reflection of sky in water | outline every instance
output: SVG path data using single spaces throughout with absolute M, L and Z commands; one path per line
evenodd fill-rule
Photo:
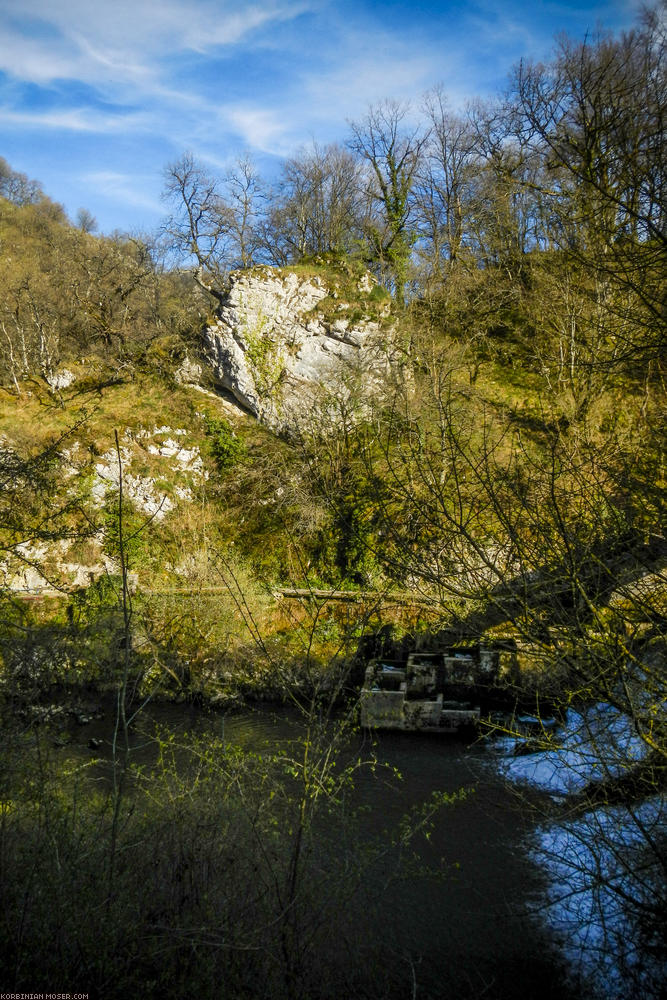
M 547 925 L 556 932 L 573 970 L 589 978 L 606 997 L 622 1000 L 630 996 L 657 997 L 661 974 L 657 962 L 637 946 L 641 930 L 636 920 L 644 905 L 653 901 L 662 877 L 655 854 L 646 845 L 664 843 L 667 821 L 664 798 L 657 796 L 636 805 L 597 808 L 571 822 L 556 822 L 536 832 L 532 854 L 548 876 L 548 908 L 542 913 Z M 562 799 L 566 793 L 580 791 L 593 781 L 622 775 L 646 754 L 646 746 L 638 737 L 629 719 L 608 705 L 599 704 L 580 714 L 569 710 L 563 731 L 558 734 L 560 749 L 500 759 L 500 771 L 510 780 L 535 786 Z
M 599 704 L 581 714 L 572 710 L 568 711 L 566 723 L 562 732 L 557 733 L 558 749 L 503 759 L 501 769 L 510 780 L 527 782 L 554 794 L 574 791 L 585 786 L 589 781 L 618 776 L 631 764 L 642 758 L 646 748 L 635 732 L 628 718 L 610 706 Z
M 655 991 L 665 969 L 658 960 L 637 945 L 641 928 L 636 921 L 644 905 L 655 899 L 654 890 L 663 876 L 656 859 L 646 852 L 647 836 L 657 841 L 665 836 L 667 817 L 663 798 L 655 797 L 634 808 L 616 807 L 591 811 L 574 823 L 556 824 L 539 832 L 534 856 L 549 875 L 547 922 L 558 934 L 572 967 L 590 977 L 606 997 L 622 1000 L 634 995 L 648 1000 L 659 995 Z

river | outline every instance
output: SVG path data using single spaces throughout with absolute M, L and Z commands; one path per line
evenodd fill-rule
M 380 767 L 358 771 L 351 803 L 355 808 L 354 837 L 370 844 L 391 839 L 404 815 L 431 799 L 434 792 L 454 793 L 465 788 L 466 796 L 438 810 L 428 835 L 415 838 L 416 853 L 400 878 L 394 868 L 395 850 L 370 865 L 361 890 L 347 905 L 360 934 L 371 941 L 381 936 L 396 967 L 377 971 L 393 982 L 402 981 L 422 1000 L 447 996 L 483 996 L 501 999 L 538 995 L 543 999 L 569 997 L 564 966 L 539 921 L 529 912 L 544 891 L 543 877 L 526 846 L 536 822 L 525 799 L 522 804 L 499 770 L 493 748 L 479 744 L 471 746 L 449 736 L 433 734 L 381 733 L 371 738 L 358 733 L 349 737 L 344 752 L 351 757 L 376 755 Z M 144 709 L 141 726 L 133 733 L 133 760 L 149 764 L 155 756 L 155 745 L 149 735 L 154 723 L 178 737 L 187 733 L 222 738 L 226 745 L 267 753 L 289 746 L 303 731 L 298 715 L 280 708 L 262 706 L 229 714 L 206 712 L 190 706 L 155 704 Z M 108 703 L 103 718 L 72 728 L 68 753 L 99 758 L 100 775 L 104 773 L 113 729 L 113 704 Z M 321 832 L 329 864 L 345 866 L 348 833 L 327 821 Z

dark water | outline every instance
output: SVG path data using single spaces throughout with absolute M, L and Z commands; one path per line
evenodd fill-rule
M 543 935 L 536 920 L 528 915 L 527 904 L 540 898 L 540 876 L 529 859 L 525 844 L 531 829 L 532 818 L 498 774 L 493 751 L 481 745 L 471 747 L 445 735 L 384 733 L 371 739 L 360 734 L 350 736 L 346 750 L 350 757 L 376 755 L 378 762 L 400 772 L 400 781 L 386 768 L 358 772 L 352 803 L 361 810 L 355 819 L 353 838 L 367 845 L 390 842 L 405 814 L 427 802 L 435 792 L 468 791 L 462 800 L 439 809 L 427 838 L 420 835 L 403 855 L 408 863 L 405 873 L 397 875 L 395 850 L 379 854 L 350 904 L 350 920 L 360 936 L 383 937 L 395 967 L 378 969 L 375 975 L 405 982 L 405 997 L 432 998 L 446 997 L 545 998 L 569 996 L 553 945 Z M 154 705 L 145 710 L 140 727 L 133 734 L 133 759 L 148 764 L 156 757 L 150 733 L 155 724 L 177 734 L 190 733 L 224 739 L 225 743 L 259 752 L 276 750 L 299 737 L 303 727 L 297 715 L 280 709 L 263 708 L 224 715 L 184 706 Z M 104 719 L 73 729 L 70 752 L 104 758 L 108 754 L 113 727 L 113 704 L 108 704 Z M 350 833 L 326 823 L 321 830 L 328 865 L 344 864 Z M 100 742 L 94 750 L 86 747 L 90 740 Z M 387 986 L 387 996 L 397 995 Z
M 453 793 L 462 788 L 468 790 L 464 799 L 439 810 L 429 840 L 418 841 L 419 857 L 437 874 L 398 882 L 386 893 L 386 904 L 397 924 L 396 945 L 420 959 L 420 985 L 433 996 L 486 995 L 502 997 L 563 996 L 567 993 L 559 971 L 553 966 L 548 943 L 541 937 L 536 923 L 528 917 L 526 904 L 541 893 L 539 874 L 528 860 L 525 844 L 531 825 L 519 811 L 516 798 L 497 774 L 492 754 L 480 748 L 470 750 L 457 741 L 406 734 L 386 734 L 379 739 L 379 754 L 402 772 L 403 779 L 397 790 L 367 781 L 359 792 L 372 808 L 372 823 L 380 825 L 396 821 L 406 808 L 427 800 L 435 790 Z

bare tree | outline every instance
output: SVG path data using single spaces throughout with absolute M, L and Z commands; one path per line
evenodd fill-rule
M 635 319 L 649 336 L 648 350 L 655 355 L 664 348 L 664 306 L 662 282 L 667 254 L 665 186 L 665 28 L 658 11 L 645 13 L 640 27 L 616 39 L 604 36 L 579 44 L 562 39 L 556 59 L 548 66 L 521 64 L 516 71 L 510 101 L 514 101 L 515 131 L 523 143 L 542 157 L 548 169 L 539 190 L 555 222 L 559 245 L 636 301 Z
M 620 425 L 596 440 L 579 422 L 559 422 L 557 411 L 545 412 L 542 432 L 532 435 L 475 394 L 466 377 L 466 358 L 451 347 L 438 349 L 421 342 L 415 353 L 420 361 L 388 406 L 376 412 L 372 427 L 359 433 L 357 478 L 365 482 L 365 511 L 374 528 L 363 539 L 387 574 L 431 598 L 437 625 L 456 625 L 480 636 L 499 628 L 517 641 L 524 684 L 535 684 L 541 694 L 562 699 L 561 705 L 596 706 L 611 720 L 601 732 L 590 725 L 581 734 L 590 769 L 590 783 L 567 799 L 562 813 L 579 816 L 592 809 L 615 807 L 614 823 L 628 825 L 634 845 L 620 867 L 605 863 L 609 851 L 625 849 L 614 836 L 590 842 L 590 857 L 567 855 L 579 877 L 596 877 L 610 931 L 614 908 L 629 908 L 647 929 L 656 924 L 663 901 L 664 844 L 642 803 L 662 794 L 667 754 L 665 699 L 667 548 L 660 529 L 665 517 L 665 495 L 654 477 L 663 459 L 649 422 L 639 416 L 641 401 L 635 400 L 635 430 L 629 434 Z M 599 816 L 573 832 L 589 842 Z M 565 742 L 561 766 L 576 774 Z M 642 892 L 633 900 L 634 885 L 624 877 L 632 869 Z M 544 746 L 558 753 L 559 738 L 551 736 Z
M 303 149 L 284 163 L 272 207 L 267 244 L 270 255 L 281 263 L 311 255 L 331 253 L 340 254 L 352 251 L 362 234 L 363 186 L 361 165 L 351 153 L 336 144 L 322 147 L 314 143 L 311 147 Z
M 411 197 L 428 134 L 421 126 L 410 124 L 408 105 L 389 100 L 370 106 L 363 120 L 350 123 L 351 136 L 348 145 L 368 166 L 368 214 L 365 224 L 365 231 L 372 258 L 378 265 L 383 278 L 392 278 L 397 299 L 403 302 L 411 251 L 417 235 L 413 222 L 413 201 Z
M 229 232 L 229 217 L 221 197 L 219 181 L 207 172 L 201 164 L 196 161 L 190 153 L 186 153 L 178 160 L 167 166 L 165 173 L 165 185 L 163 196 L 173 205 L 174 211 L 165 224 L 165 230 L 177 254 L 185 256 L 194 262 L 193 273 L 198 284 L 218 301 L 222 301 L 229 262 L 226 251 Z
M 426 259 L 433 276 L 441 280 L 452 266 L 456 265 L 469 238 L 469 216 L 475 175 L 481 169 L 470 122 L 448 110 L 446 96 L 439 87 L 426 95 L 425 108 L 431 128 L 416 186 L 417 209 L 421 243 L 420 252 Z
M 223 196 L 220 208 L 222 216 L 226 218 L 227 230 L 228 255 L 231 267 L 249 268 L 253 266 L 261 255 L 263 230 L 262 223 L 267 195 L 260 175 L 257 168 L 249 154 L 245 154 L 238 158 L 234 166 L 225 176 L 223 186 Z
M 0 330 L 3 353 L 6 359 L 6 375 L 11 381 L 16 392 L 20 394 L 20 380 L 30 375 L 38 373 L 49 380 L 60 358 L 60 314 L 48 283 L 48 276 L 26 270 L 17 272 L 12 267 L 3 300 L 0 304 Z
M 98 224 L 96 219 L 88 209 L 83 207 L 78 209 L 76 216 L 76 224 L 78 229 L 87 234 L 94 233 L 98 228 Z
M 26 174 L 13 170 L 4 158 L 0 156 L 0 196 L 17 205 L 35 204 L 45 198 L 41 185 L 37 181 L 29 179 Z

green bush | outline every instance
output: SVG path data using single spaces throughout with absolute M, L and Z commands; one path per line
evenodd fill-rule
M 123 546 L 125 560 L 127 568 L 134 568 L 148 558 L 150 547 L 150 541 L 147 530 L 148 520 L 147 516 L 138 511 L 134 505 L 124 497 L 122 508 L 122 524 Z M 107 496 L 103 511 L 104 541 L 104 551 L 117 562 L 120 558 L 120 527 L 118 504 L 118 490 L 112 490 Z
M 382 285 L 376 283 L 368 294 L 368 300 L 372 302 L 382 302 L 390 299 L 391 297 L 387 289 Z
M 210 449 L 219 471 L 223 472 L 236 465 L 246 457 L 245 447 L 241 439 L 237 437 L 229 423 L 225 420 L 213 418 L 206 418 L 206 432 L 209 438 Z

